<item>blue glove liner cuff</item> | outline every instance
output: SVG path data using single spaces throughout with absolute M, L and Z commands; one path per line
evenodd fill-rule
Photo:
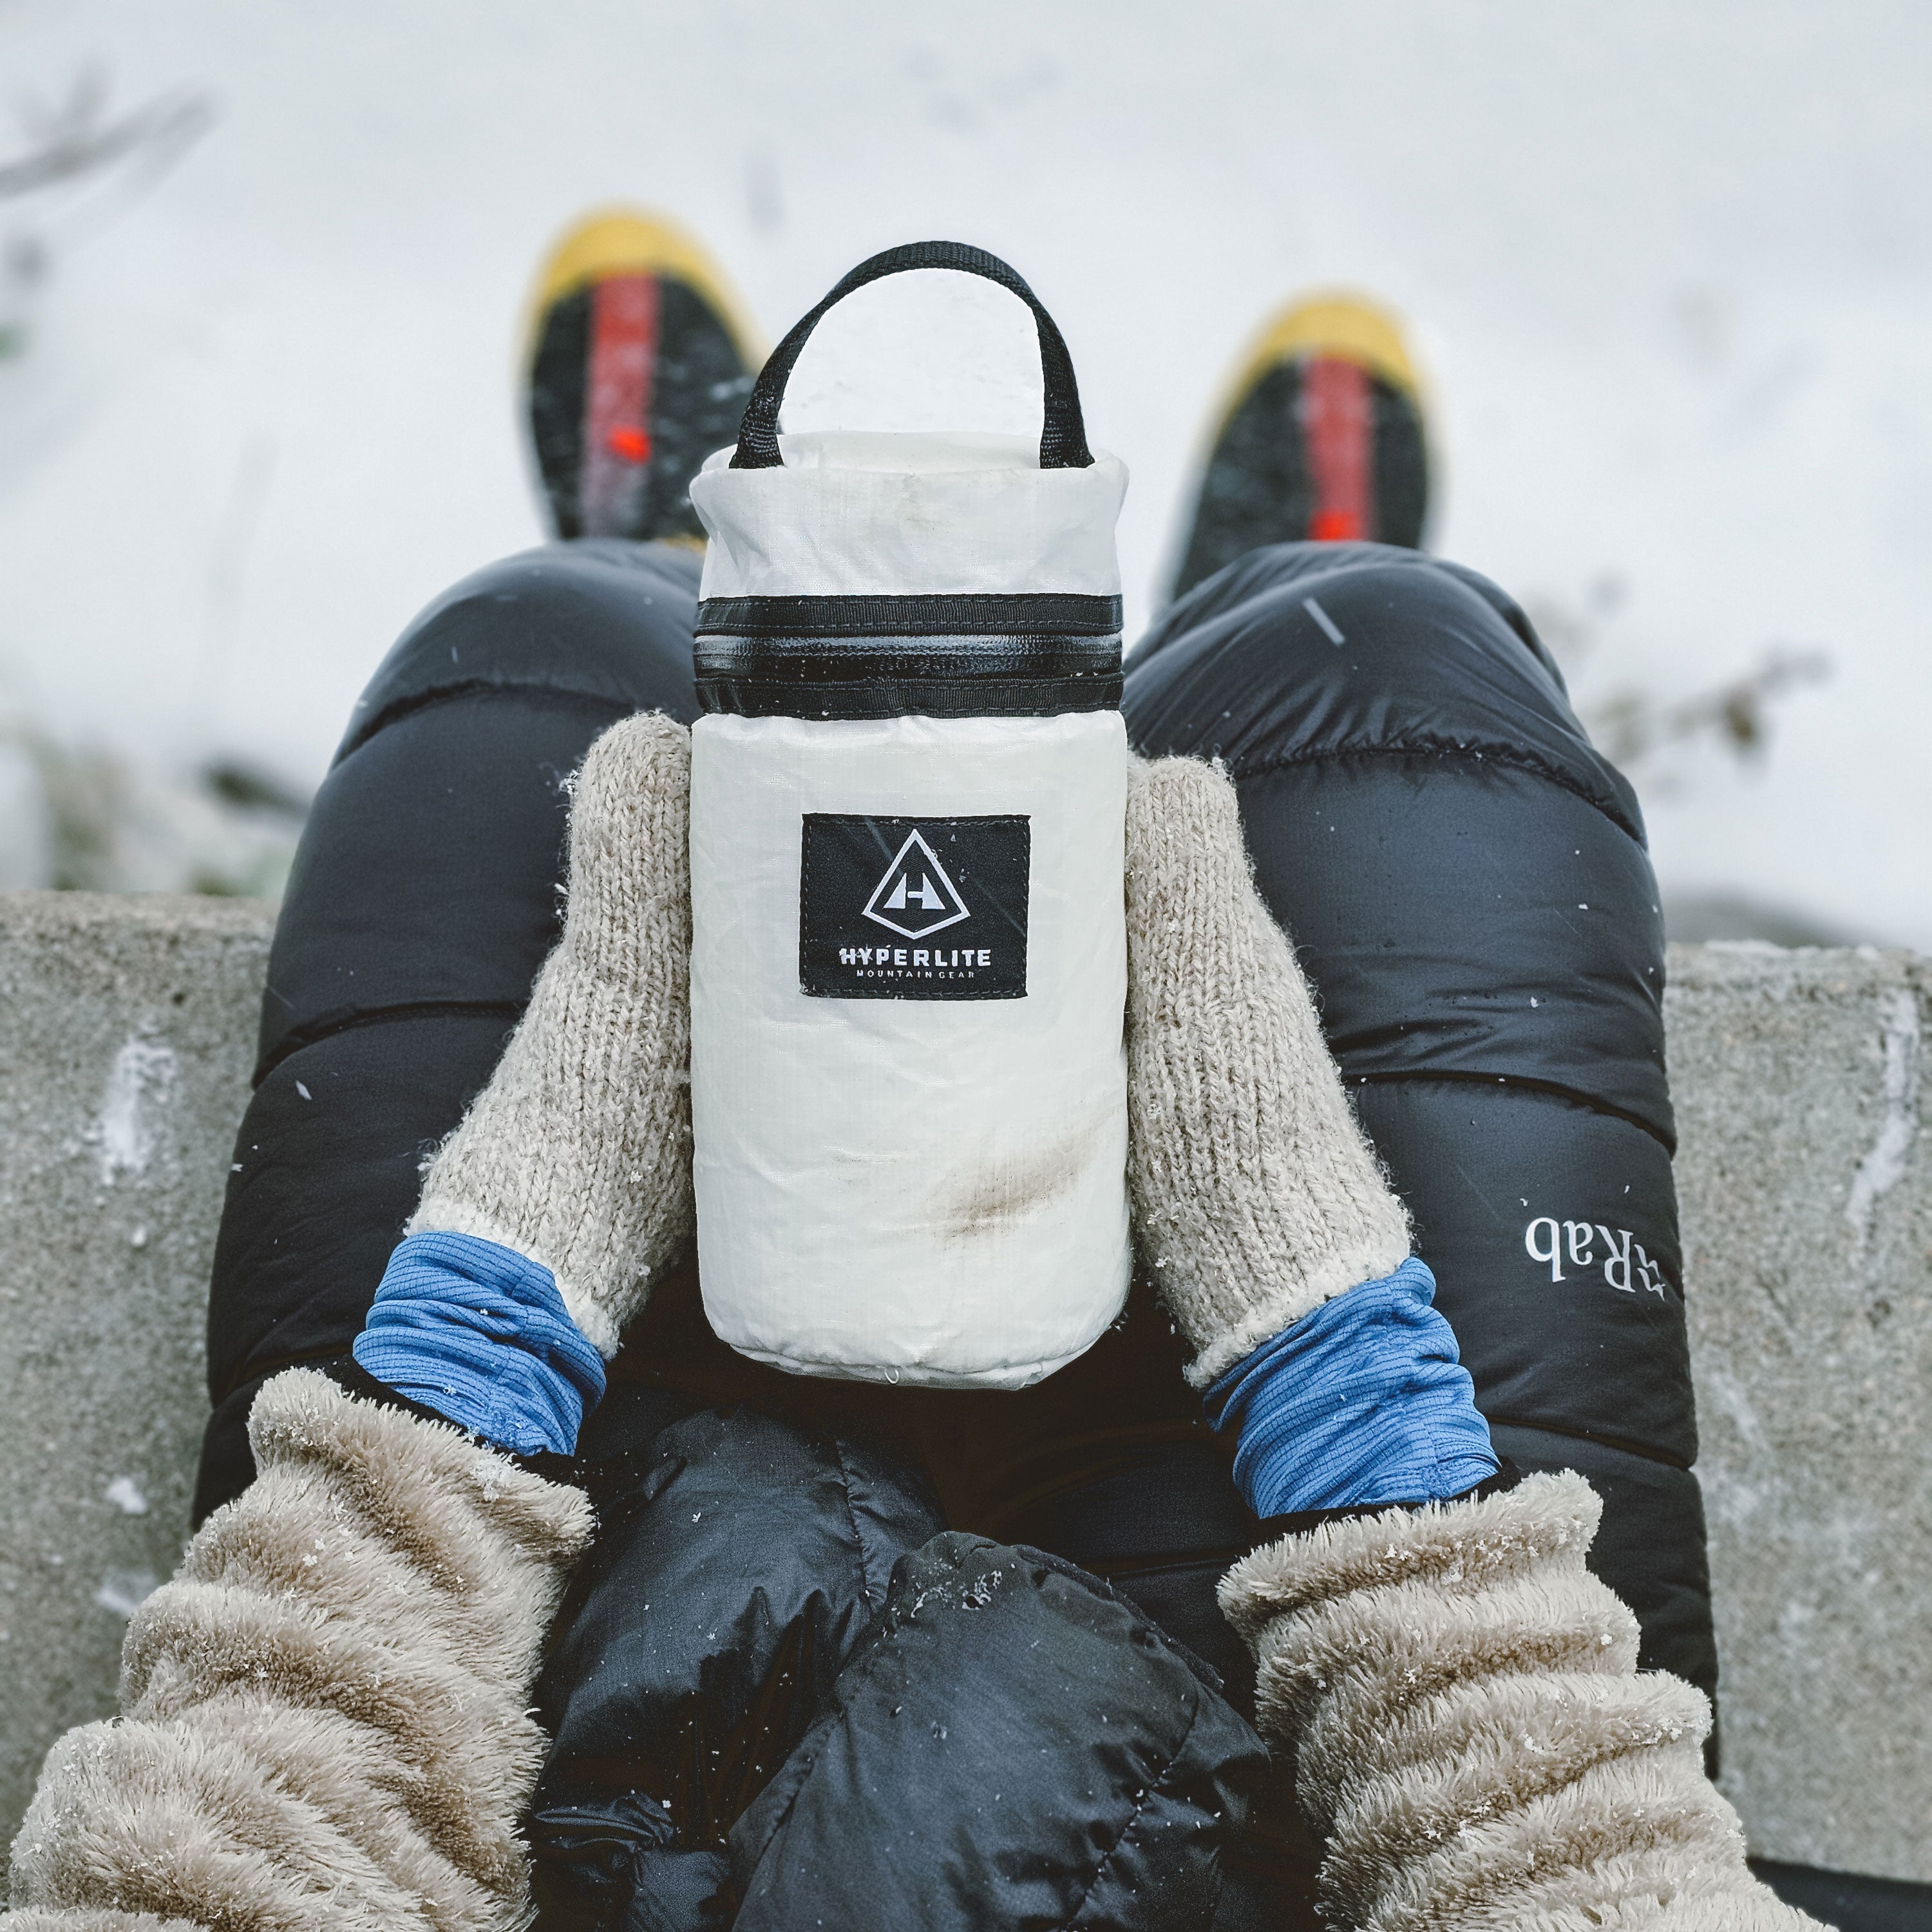
M 1204 1399 L 1208 1420 L 1217 1431 L 1237 1431 L 1234 1480 L 1257 1516 L 1458 1496 L 1496 1472 L 1499 1466 L 1448 1323 L 1432 1309 L 1435 1280 L 1424 1263 L 1412 1257 L 1388 1277 L 1363 1284 L 1328 1301 L 1250 1353 L 1210 1387 Z
M 368 1374 L 473 1433 L 518 1454 L 572 1454 L 584 1415 L 602 1398 L 606 1383 L 602 1358 L 571 1319 L 549 1270 L 505 1246 L 472 1235 L 429 1232 L 409 1237 L 393 1252 L 352 1356 Z

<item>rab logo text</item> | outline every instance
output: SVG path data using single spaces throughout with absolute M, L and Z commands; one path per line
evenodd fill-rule
M 1610 1288 L 1626 1293 L 1650 1292 L 1667 1300 L 1668 1282 L 1661 1270 L 1628 1229 L 1613 1230 L 1600 1224 L 1543 1216 L 1529 1221 L 1524 1232 L 1524 1246 L 1532 1259 L 1549 1268 L 1552 1283 L 1594 1275 L 1600 1268 L 1601 1278 Z

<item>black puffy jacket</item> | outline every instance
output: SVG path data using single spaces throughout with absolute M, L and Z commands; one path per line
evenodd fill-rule
M 1559 670 L 1518 605 L 1475 572 L 1409 550 L 1370 544 L 1292 544 L 1253 551 L 1174 604 L 1130 660 L 1124 710 L 1139 748 L 1220 758 L 1236 782 L 1258 886 L 1297 946 L 1358 1112 L 1406 1203 L 1498 1447 L 1526 1469 L 1576 1468 L 1606 1501 L 1592 1567 L 1632 1605 L 1644 1629 L 1643 1667 L 1668 1669 L 1711 1691 L 1717 1678 L 1671 1159 L 1676 1141 L 1663 1052 L 1663 923 L 1636 799 L 1576 722 Z

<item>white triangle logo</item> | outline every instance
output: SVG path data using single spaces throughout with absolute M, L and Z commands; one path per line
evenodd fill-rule
M 874 889 L 863 911 L 866 917 L 908 938 L 919 939 L 968 919 L 970 913 L 931 846 L 916 829 L 908 838 Z

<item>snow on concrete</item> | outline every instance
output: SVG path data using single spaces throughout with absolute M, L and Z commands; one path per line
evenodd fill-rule
M 477 563 L 537 538 L 511 398 L 519 308 L 532 263 L 556 227 L 587 204 L 628 197 L 673 212 L 709 239 L 772 335 L 872 248 L 930 234 L 978 241 L 1016 261 L 1056 312 L 1076 355 L 1094 436 L 1135 472 L 1121 532 L 1132 620 L 1152 608 L 1196 433 L 1230 358 L 1269 306 L 1312 284 L 1366 287 L 1408 314 L 1435 386 L 1444 476 L 1433 542 L 1546 609 L 1589 614 L 1579 700 L 1634 683 L 1667 698 L 1710 686 L 1782 645 L 1828 652 L 1832 678 L 1783 700 L 1760 766 L 1694 748 L 1640 771 L 1666 887 L 1748 892 L 1870 937 L 1932 946 L 1932 763 L 1921 754 L 1932 683 L 1932 248 L 1922 211 L 1932 166 L 1932 15 L 1904 0 L 1552 8 L 1534 0 L 987 0 L 968 10 L 851 0 L 803 8 L 765 0 L 554 0 L 541 8 L 454 0 L 0 0 L 0 100 L 59 92 L 86 59 L 106 60 L 124 103 L 184 87 L 216 96 L 220 119 L 151 193 L 80 241 L 50 224 L 52 263 L 28 351 L 0 368 L 0 686 L 62 726 L 176 760 L 232 748 L 314 781 L 363 680 L 412 611 Z M 800 365 L 790 420 L 1018 427 L 1034 407 L 1024 318 L 988 295 L 871 297 Z M 934 324 L 925 362 L 880 361 L 896 308 Z
M 160 1579 L 151 1570 L 118 1569 L 110 1569 L 92 1599 L 94 1606 L 108 1610 L 122 1619 L 128 1618 L 159 1586 Z
M 113 1477 L 104 1491 L 104 1499 L 125 1515 L 136 1516 L 146 1515 L 150 1507 L 136 1478 L 124 1474 Z
M 1868 1283 L 1876 1280 L 1876 1263 L 1870 1250 L 1873 1218 L 1880 1199 L 1906 1177 L 1911 1144 L 1918 1130 L 1922 1030 L 1917 1001 L 1909 992 L 1900 990 L 1888 1002 L 1880 1035 L 1882 1068 L 1880 1125 L 1872 1144 L 1860 1161 L 1847 1192 L 1845 1215 L 1852 1234 L 1852 1262 L 1858 1276 Z
M 116 1053 L 96 1118 L 82 1133 L 82 1139 L 92 1146 L 102 1183 L 110 1185 L 123 1175 L 139 1178 L 146 1174 L 156 1151 L 160 1114 L 174 1096 L 180 1069 L 173 1048 L 141 1033 L 128 1039 Z

